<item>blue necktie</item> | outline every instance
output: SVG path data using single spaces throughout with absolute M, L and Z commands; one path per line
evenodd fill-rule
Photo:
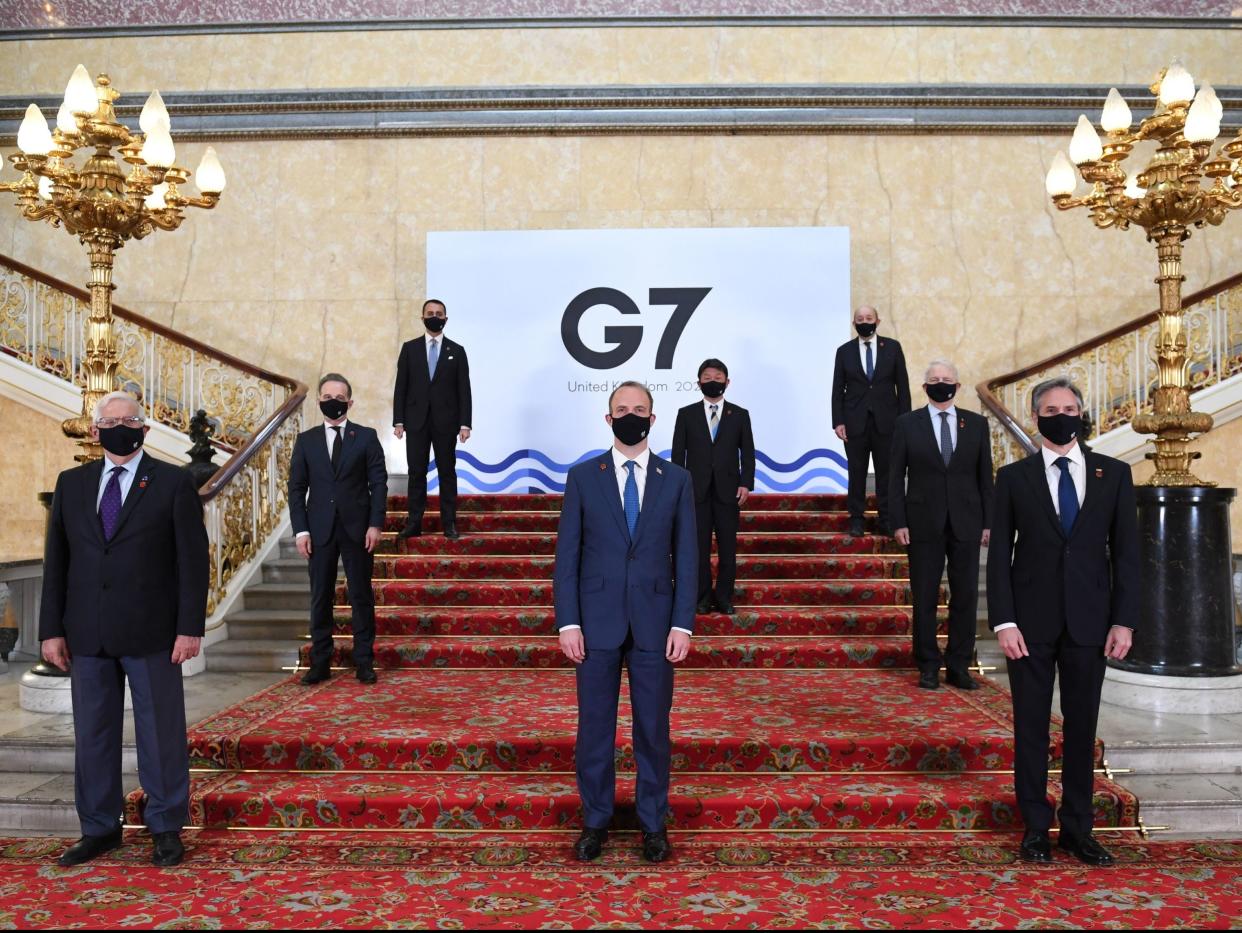
M 431 345 L 428 362 L 429 371 L 429 375 L 434 378 L 438 362 L 438 340 L 432 340 Z
M 871 343 L 869 340 L 864 342 L 866 353 L 866 374 L 869 381 L 872 381 L 874 373 L 874 364 Z
M 624 465 L 628 475 L 625 483 L 623 501 L 625 516 L 631 539 L 634 537 L 639 517 L 640 510 L 638 490 L 635 473 L 636 462 L 631 460 Z
M 711 415 L 710 424 L 710 431 L 713 442 L 716 440 L 719 426 L 718 411 L 717 413 L 718 406 L 714 404 L 710 406 Z
M 122 506 L 122 499 L 120 483 L 120 475 L 125 471 L 123 466 L 114 466 L 110 473 L 110 477 L 100 501 L 99 514 L 105 540 L 110 540 L 115 532 Z
M 1064 531 L 1067 537 L 1071 534 L 1079 509 L 1079 503 L 1075 486 L 1069 471 L 1070 462 L 1069 457 L 1059 457 L 1055 462 L 1061 471 L 1058 490 L 1060 519 Z

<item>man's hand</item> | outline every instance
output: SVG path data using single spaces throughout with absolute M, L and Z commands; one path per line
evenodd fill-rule
M 467 427 L 464 427 L 460 429 L 459 438 L 460 442 L 464 443 L 469 440 L 471 433 L 471 429 Z
M 739 507 L 744 506 L 748 499 L 752 491 L 744 487 L 739 487 L 737 493 L 737 499 Z
M 403 425 L 394 425 L 393 432 L 394 436 L 398 439 L 402 439 L 404 435 L 404 430 Z
M 559 633 L 559 644 L 562 651 L 567 658 L 576 664 L 582 663 L 585 659 L 585 644 L 582 630 L 578 628 L 568 628 Z
M 381 538 L 381 528 L 372 526 L 367 529 L 365 537 L 365 549 L 369 552 L 374 552 L 375 547 L 379 542 Z
M 910 543 L 910 533 L 908 527 L 903 527 L 895 530 L 894 535 L 895 538 L 898 543 L 904 546 L 908 546 Z
M 844 442 L 848 440 L 847 435 L 845 424 L 843 424 L 836 426 L 835 431 L 838 438 Z
M 297 536 L 296 541 L 297 550 L 303 559 L 309 559 L 312 551 L 311 534 L 304 534 Z
M 178 635 L 175 641 L 172 651 L 171 659 L 173 664 L 181 664 L 199 655 L 202 641 L 200 637 Z
M 70 655 L 66 639 L 61 637 L 44 640 L 41 646 L 41 653 L 43 660 L 63 671 L 68 672 L 70 667 Z
M 1115 625 L 1110 628 L 1105 645 L 1105 657 L 1121 660 L 1126 657 L 1132 646 L 1132 629 L 1123 626 Z
M 982 533 L 981 540 L 981 546 L 988 547 L 990 543 L 990 529 L 984 529 Z
M 1006 657 L 1011 660 L 1017 660 L 1030 655 L 1019 628 L 1011 627 L 997 632 L 998 641 Z
M 669 634 L 666 645 L 666 659 L 673 663 L 679 663 L 687 657 L 690 648 L 691 638 L 686 632 L 672 630 Z

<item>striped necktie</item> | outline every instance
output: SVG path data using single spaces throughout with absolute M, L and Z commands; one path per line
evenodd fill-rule
M 713 442 L 716 440 L 719 424 L 718 409 L 718 405 L 712 404 L 710 407 L 711 414 L 710 421 L 710 431 Z

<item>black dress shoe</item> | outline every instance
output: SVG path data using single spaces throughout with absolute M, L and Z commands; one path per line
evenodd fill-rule
M 696 609 L 696 614 L 710 614 L 713 610 L 712 601 L 710 597 L 704 597 L 697 602 Z
M 1115 863 L 1115 857 L 1106 850 L 1092 834 L 1079 835 L 1071 834 L 1063 829 L 1060 834 L 1058 844 L 1061 849 L 1077 858 L 1086 864 L 1094 866 L 1109 866 Z
M 925 672 L 920 672 L 918 683 L 918 687 L 923 689 L 934 690 L 939 689 L 939 677 L 937 671 L 927 671 Z
M 580 861 L 593 861 L 601 855 L 603 846 L 607 839 L 609 832 L 605 829 L 584 828 L 574 846 L 575 857 Z
M 672 854 L 666 831 L 652 832 L 643 831 L 642 854 L 645 860 L 652 863 L 663 862 Z
M 101 855 L 120 847 L 122 840 L 122 829 L 118 826 L 115 832 L 102 836 L 83 835 L 78 841 L 63 852 L 57 861 L 61 867 L 73 867 L 87 862 Z
M 152 864 L 161 867 L 170 867 L 180 864 L 184 856 L 184 848 L 178 831 L 167 832 L 154 834 Z
M 1037 830 L 1027 830 L 1023 837 L 1020 849 L 1020 858 L 1025 862 L 1050 863 L 1052 859 L 1051 845 L 1048 832 Z
M 716 597 L 715 599 L 716 605 L 719 611 L 727 615 L 736 615 L 736 609 L 731 600 Z
M 851 519 L 849 526 L 849 535 L 852 537 L 862 537 L 865 533 L 864 523 L 862 519 Z
M 964 690 L 974 690 L 979 689 L 979 684 L 970 675 L 966 670 L 947 670 L 945 679 L 946 683 L 959 689 Z
M 326 665 L 312 665 L 308 671 L 303 676 L 299 682 L 303 685 L 313 685 L 330 679 L 331 675 L 330 668 Z
M 377 681 L 376 673 L 371 665 L 364 665 L 357 668 L 356 673 L 356 677 L 359 682 L 364 684 L 371 685 L 375 684 Z
M 421 525 L 421 521 L 408 520 L 402 530 L 399 536 L 404 538 L 417 537 L 421 537 L 422 533 Z
M 452 540 L 456 540 L 460 538 L 460 535 L 456 528 L 455 524 L 450 523 L 445 525 L 443 533 L 446 538 Z

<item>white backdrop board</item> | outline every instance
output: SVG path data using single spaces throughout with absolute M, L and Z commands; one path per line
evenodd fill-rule
M 474 404 L 472 439 L 458 447 L 458 475 L 462 492 L 561 492 L 568 467 L 611 446 L 612 435 L 604 420 L 609 392 L 629 378 L 647 384 L 654 394 L 653 450 L 669 451 L 677 408 L 703 398 L 697 390 L 696 368 L 709 356 L 725 361 L 733 381 L 726 398 L 751 411 L 758 456 L 758 491 L 839 492 L 845 488 L 845 458 L 830 425 L 829 398 L 835 348 L 850 336 L 849 247 L 848 228 L 743 228 L 610 230 L 431 232 L 427 239 L 427 293 L 446 302 L 449 320 L 446 334 L 464 345 L 469 356 Z

